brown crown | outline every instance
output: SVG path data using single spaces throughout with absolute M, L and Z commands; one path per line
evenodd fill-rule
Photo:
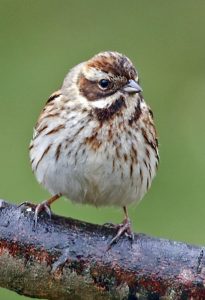
M 127 78 L 128 79 L 135 79 L 136 75 L 137 75 L 136 72 L 135 68 L 130 60 L 125 56 L 117 52 L 102 52 L 90 59 L 87 64 L 88 67 L 92 67 L 96 69 L 98 69 L 106 73 L 110 73 L 115 76 L 123 76 Z

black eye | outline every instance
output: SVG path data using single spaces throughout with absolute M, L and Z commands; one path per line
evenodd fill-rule
M 99 84 L 100 88 L 104 89 L 108 88 L 108 87 L 110 83 L 111 82 L 107 79 L 103 79 L 99 81 Z

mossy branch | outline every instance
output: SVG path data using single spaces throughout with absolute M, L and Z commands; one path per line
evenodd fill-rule
M 96 225 L 54 215 L 50 221 L 44 213 L 40 216 L 36 230 L 32 221 L 34 213 L 32 209 L 22 209 L 4 201 L 0 201 L 0 286 L 15 291 L 20 294 L 38 298 L 51 299 L 84 299 L 88 300 L 131 299 L 205 299 L 205 267 L 204 248 L 173 241 L 151 237 L 141 234 L 135 234 L 133 244 L 125 237 L 120 239 L 118 243 L 107 251 L 109 242 L 116 233 L 115 229 L 104 226 Z

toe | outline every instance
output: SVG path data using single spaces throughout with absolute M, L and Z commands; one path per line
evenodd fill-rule
M 36 205 L 27 201 L 25 201 L 21 203 L 16 207 L 18 208 L 22 208 L 22 209 L 26 207 L 29 207 L 34 208 Z
M 131 224 L 129 219 L 128 218 L 124 220 L 123 223 L 118 225 L 118 229 L 117 233 L 111 241 L 108 246 L 108 250 L 116 243 L 117 243 L 120 237 L 124 235 L 128 237 L 129 239 L 133 241 L 134 240 L 134 236 L 131 229 Z
M 36 228 L 38 221 L 38 217 L 40 212 L 45 211 L 46 213 L 49 217 L 51 220 L 51 210 L 49 206 L 45 200 L 44 202 L 41 202 L 43 203 L 37 205 L 35 209 L 34 216 L 34 220 L 35 228 Z

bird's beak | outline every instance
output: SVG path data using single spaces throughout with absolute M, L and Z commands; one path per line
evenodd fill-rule
M 140 86 L 136 81 L 131 79 L 132 80 L 129 80 L 127 84 L 123 87 L 123 91 L 130 93 L 137 93 L 142 92 L 142 88 Z

